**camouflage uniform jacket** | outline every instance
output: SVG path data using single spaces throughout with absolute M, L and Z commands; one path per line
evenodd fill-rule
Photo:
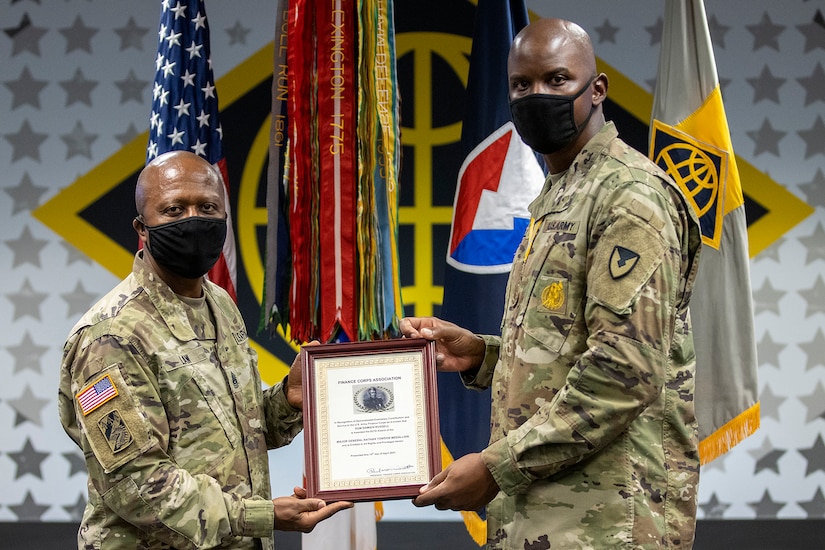
M 71 332 L 64 348 L 59 391 L 59 412 L 63 427 L 84 453 L 88 470 L 88 501 L 78 535 L 79 549 L 132 549 L 273 548 L 274 507 L 271 498 L 267 449 L 287 444 L 302 428 L 302 414 L 289 406 L 281 383 L 263 391 L 255 353 L 249 346 L 245 325 L 235 304 L 222 288 L 205 280 L 204 289 L 206 302 L 214 322 L 199 322 L 190 308 L 155 274 L 138 253 L 131 274 L 86 313 Z
M 492 388 L 491 443 L 481 454 L 502 491 L 487 507 L 489 547 L 502 549 L 689 548 L 693 541 L 699 468 L 693 398 L 695 361 L 688 303 L 697 269 L 701 235 L 695 214 L 673 182 L 661 170 L 618 138 L 614 125 L 608 122 L 575 158 L 567 173 L 554 183 L 549 180 L 529 209 L 534 221 L 515 256 L 507 290 L 501 337 L 487 337 L 486 361 L 474 378 L 464 375 L 467 385 Z

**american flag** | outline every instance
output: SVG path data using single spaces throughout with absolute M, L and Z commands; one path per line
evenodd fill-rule
M 93 384 L 82 391 L 76 396 L 82 412 L 85 416 L 106 402 L 119 394 L 108 373 Z
M 209 29 L 203 0 L 162 0 L 158 35 L 158 50 L 155 62 L 156 74 L 154 82 L 147 162 L 164 153 L 173 150 L 188 150 L 199 155 L 218 167 L 223 177 L 227 215 L 227 236 L 221 257 L 208 275 L 211 280 L 224 288 L 236 300 L 236 259 L 234 234 L 230 211 L 228 174 L 222 148 L 222 130 L 219 118 L 218 98 L 211 63 Z

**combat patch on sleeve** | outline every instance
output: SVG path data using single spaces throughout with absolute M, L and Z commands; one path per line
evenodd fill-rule
M 593 252 L 593 260 L 588 277 L 588 296 L 619 314 L 627 314 L 644 286 L 661 263 L 665 252 L 665 243 L 663 237 L 649 225 L 634 216 L 622 216 L 606 229 Z
M 117 410 L 112 410 L 101 418 L 98 422 L 98 426 L 107 442 L 113 453 L 117 453 L 125 449 L 133 442 L 133 438 L 129 429 L 120 414 Z

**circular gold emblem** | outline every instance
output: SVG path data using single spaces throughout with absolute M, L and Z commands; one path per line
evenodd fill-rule
M 541 297 L 542 303 L 545 307 L 551 310 L 559 310 L 563 305 L 565 300 L 563 282 L 555 282 L 549 284 L 543 289 Z

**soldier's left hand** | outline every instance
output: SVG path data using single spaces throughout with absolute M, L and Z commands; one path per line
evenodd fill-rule
M 274 529 L 284 531 L 299 531 L 305 533 L 311 532 L 318 523 L 340 511 L 352 507 L 353 503 L 343 501 L 327 504 L 321 499 L 306 499 L 306 490 L 300 487 L 295 487 L 293 496 L 280 497 L 273 500 L 275 517 Z
M 498 486 L 483 460 L 480 453 L 473 453 L 461 457 L 433 478 L 428 485 L 422 487 L 419 496 L 413 500 L 413 504 L 418 507 L 432 505 L 441 510 L 449 509 L 458 511 L 462 510 L 469 511 L 477 510 L 483 507 L 495 497 L 499 490 Z

